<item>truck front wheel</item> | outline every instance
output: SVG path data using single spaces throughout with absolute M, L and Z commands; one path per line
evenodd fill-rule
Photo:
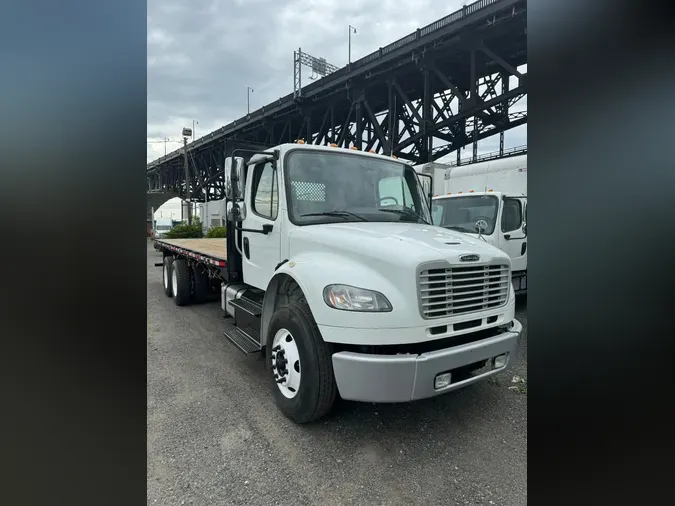
M 337 392 L 332 365 L 331 346 L 323 340 L 309 308 L 306 303 L 291 303 L 278 309 L 271 318 L 266 341 L 266 363 L 270 369 L 270 377 L 276 404 L 285 415 L 296 423 L 306 423 L 319 419 L 328 413 L 334 404 Z
M 174 259 L 172 256 L 165 256 L 163 260 L 163 284 L 165 295 L 169 297 L 173 297 L 172 274 L 172 266 Z

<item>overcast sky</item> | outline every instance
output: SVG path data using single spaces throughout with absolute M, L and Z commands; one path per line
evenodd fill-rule
M 179 141 L 182 127 L 191 127 L 196 119 L 196 136 L 201 136 L 245 115 L 247 106 L 247 85 L 255 89 L 250 98 L 252 111 L 293 91 L 293 51 L 299 47 L 313 56 L 326 58 L 328 62 L 339 67 L 346 65 L 348 58 L 348 25 L 356 26 L 358 32 L 352 35 L 351 52 L 354 61 L 462 7 L 462 0 L 309 0 L 148 0 L 148 139 L 147 160 L 151 161 L 165 154 L 164 138 Z M 505 145 L 509 147 L 526 144 L 526 124 L 505 133 Z M 479 153 L 498 150 L 498 136 L 479 142 Z M 166 143 L 167 153 L 181 146 L 179 142 Z M 309 83 L 310 69 L 303 69 L 303 84 Z M 470 156 L 472 150 L 468 145 L 465 156 Z M 527 107 L 524 99 L 517 109 Z

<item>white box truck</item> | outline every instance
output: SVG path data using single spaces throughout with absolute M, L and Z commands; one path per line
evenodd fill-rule
M 514 317 L 515 296 L 511 282 L 511 262 L 507 254 L 477 238 L 431 225 L 430 200 L 411 165 L 391 157 L 336 147 L 299 144 L 283 144 L 260 152 L 235 151 L 225 162 L 225 185 L 228 226 L 226 239 L 163 239 L 156 242 L 163 254 L 163 291 L 180 306 L 220 296 L 221 308 L 234 324 L 223 333 L 244 353 L 263 353 L 275 402 L 283 413 L 298 424 L 315 420 L 328 413 L 337 395 L 349 400 L 371 402 L 405 402 L 439 395 L 475 383 L 511 366 L 516 358 L 522 326 Z
M 435 225 L 469 234 L 475 238 L 479 238 L 507 253 L 511 260 L 513 281 L 516 294 L 526 294 L 527 288 L 527 154 L 449 168 L 445 173 L 445 193 L 433 197 L 432 218 Z
M 224 199 L 216 200 L 198 204 L 200 214 L 203 234 L 206 234 L 210 228 L 224 226 L 226 225 L 225 212 L 225 208 L 226 204 Z
M 429 162 L 414 167 L 419 174 L 423 174 L 428 176 L 432 179 L 423 178 L 421 182 L 426 192 L 431 193 L 434 197 L 446 194 L 445 187 L 445 179 L 447 171 L 453 166 L 437 162 Z

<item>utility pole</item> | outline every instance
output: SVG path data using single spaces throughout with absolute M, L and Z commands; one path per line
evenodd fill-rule
M 348 64 L 351 64 L 351 41 L 352 29 L 354 34 L 358 33 L 357 32 L 356 28 L 350 25 L 349 26 L 349 47 L 348 52 L 349 50 L 348 59 Z
M 254 89 L 250 87 L 247 86 L 247 114 L 250 114 L 250 93 L 254 91 Z
M 183 136 L 184 152 L 184 161 L 186 193 L 187 211 L 187 220 L 189 225 L 192 225 L 192 220 L 190 192 L 190 183 L 189 168 L 188 159 L 187 140 L 192 134 L 191 129 L 187 128 L 183 128 L 182 132 Z
M 165 151 L 165 157 L 167 153 L 167 142 L 170 140 L 167 138 L 164 139 Z
M 199 124 L 199 122 L 195 120 L 193 120 L 192 136 L 192 140 L 194 143 L 196 136 L 196 132 L 195 125 L 198 124 Z

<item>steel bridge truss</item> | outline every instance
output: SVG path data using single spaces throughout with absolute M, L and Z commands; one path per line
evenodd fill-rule
M 300 140 L 313 144 L 355 148 L 398 157 L 417 164 L 436 160 L 455 151 L 460 164 L 462 147 L 472 145 L 472 160 L 477 161 L 477 141 L 496 135 L 500 136 L 500 153 L 504 153 L 504 132 L 527 122 L 527 111 L 518 103 L 527 95 L 527 74 L 517 69 L 528 61 L 523 42 L 506 43 L 515 31 L 526 37 L 525 16 L 514 9 L 501 19 L 493 18 L 482 30 L 435 44 L 433 48 L 425 48 L 389 66 L 351 80 L 345 85 L 314 97 L 296 96 L 294 107 L 246 125 L 232 137 L 212 143 L 207 147 L 189 150 L 191 199 L 200 201 L 224 198 L 224 159 L 237 147 L 257 149 Z M 173 191 L 185 197 L 183 156 L 148 174 L 148 191 Z M 498 36 L 501 24 L 504 39 Z M 482 37 L 480 33 L 489 33 L 490 37 Z

